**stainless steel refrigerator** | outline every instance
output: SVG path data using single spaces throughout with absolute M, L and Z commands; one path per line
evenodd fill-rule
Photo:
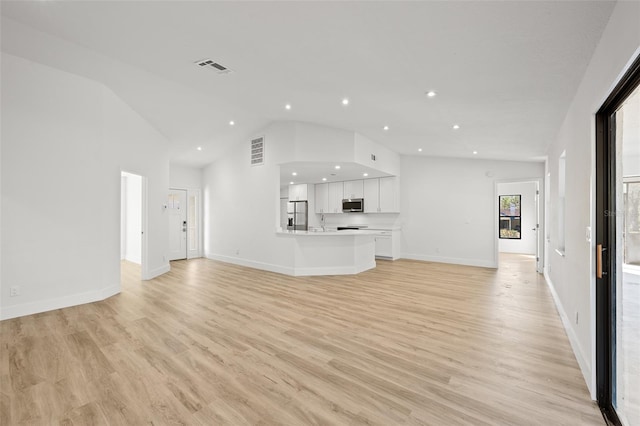
M 308 201 L 290 201 L 287 205 L 288 218 L 287 229 L 290 230 L 297 230 L 308 231 Z

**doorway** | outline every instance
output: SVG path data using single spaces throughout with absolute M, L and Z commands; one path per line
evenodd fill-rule
M 126 262 L 126 270 L 130 273 L 133 271 L 143 279 L 147 276 L 146 269 L 146 237 L 145 233 L 146 225 L 146 177 L 125 171 L 121 171 L 121 197 L 120 256 L 121 262 Z
M 602 411 L 612 424 L 631 426 L 640 426 L 640 309 L 640 56 L 634 63 L 596 115 L 596 364 L 597 398 Z
M 538 272 L 542 274 L 543 268 L 542 241 L 543 235 L 541 227 L 541 220 L 543 215 L 542 204 L 540 197 L 542 180 L 536 178 L 520 180 L 496 182 L 496 218 L 496 252 L 497 266 L 500 267 L 501 260 L 508 258 L 519 258 L 523 264 L 529 265 Z

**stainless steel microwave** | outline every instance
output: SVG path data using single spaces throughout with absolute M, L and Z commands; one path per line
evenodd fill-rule
M 364 210 L 364 200 L 362 199 L 343 199 L 342 202 L 342 211 L 345 212 L 363 212 Z

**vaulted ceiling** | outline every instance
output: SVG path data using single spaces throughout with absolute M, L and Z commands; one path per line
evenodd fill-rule
M 2 51 L 102 81 L 170 140 L 172 162 L 200 167 L 215 160 L 232 144 L 245 143 L 265 124 L 275 120 L 307 121 L 358 132 L 401 154 L 528 160 L 540 160 L 557 132 L 615 4 L 610 1 L 511 1 L 345 2 L 63 1 L 2 1 Z M 233 71 L 225 74 L 195 65 L 196 61 L 209 58 Z M 435 91 L 436 97 L 425 96 L 427 91 Z M 349 106 L 342 105 L 342 98 L 349 98 Z

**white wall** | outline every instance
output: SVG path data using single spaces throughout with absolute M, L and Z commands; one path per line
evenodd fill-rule
M 196 168 L 173 164 L 170 164 L 170 187 L 177 189 L 198 189 L 202 188 L 202 182 L 203 172 L 201 168 Z
M 401 191 L 402 258 L 489 267 L 497 267 L 496 251 L 497 239 L 497 201 L 495 197 L 495 181 L 511 179 L 540 178 L 544 172 L 544 163 L 536 163 L 426 157 L 422 156 L 402 156 L 401 165 L 402 170 Z
M 124 221 L 120 224 L 124 229 L 124 259 L 137 264 L 141 264 L 142 260 L 142 241 L 141 237 L 142 233 L 142 180 L 140 176 L 123 172 L 124 180 L 124 185 L 122 189 L 124 194 Z
M 204 169 L 203 185 L 205 226 L 204 233 L 204 251 L 206 257 L 286 273 L 294 268 L 294 250 L 293 239 L 277 238 L 275 233 L 280 224 L 279 208 L 280 200 L 280 169 L 278 164 L 282 158 L 290 158 L 292 148 L 288 144 L 291 139 L 291 127 L 280 124 L 275 124 L 259 133 L 266 136 L 265 164 L 251 167 L 250 162 L 250 149 L 249 140 L 244 143 L 240 143 L 224 157 Z
M 499 239 L 499 252 L 527 254 L 536 255 L 536 246 L 537 232 L 534 230 L 536 226 L 536 206 L 535 199 L 537 186 L 536 182 L 515 182 L 511 183 L 498 183 L 498 195 L 521 195 L 521 239 Z
M 120 197 L 121 171 L 126 170 L 148 177 L 148 269 L 152 276 L 169 270 L 164 258 L 168 244 L 167 217 L 162 209 L 169 184 L 168 142 L 108 89 L 97 82 L 3 53 L 2 58 L 2 134 L 2 200 L 1 319 L 9 318 L 102 299 L 120 291 Z M 8 297 L 11 286 L 20 286 L 21 294 L 16 297 Z
M 590 226 L 595 231 L 594 220 L 595 180 L 595 114 L 609 94 L 626 68 L 640 51 L 640 2 L 622 2 L 617 3 L 597 48 L 584 75 L 556 139 L 550 145 L 548 151 L 548 170 L 550 174 L 549 233 L 549 260 L 546 271 L 549 282 L 575 354 L 591 393 L 595 398 L 595 327 L 595 303 L 593 258 L 595 250 L 595 239 L 589 242 L 586 238 L 586 228 Z M 554 252 L 560 239 L 557 231 L 558 179 L 558 157 L 566 149 L 566 204 L 565 257 Z
M 400 155 L 367 138 L 357 133 L 353 136 L 355 141 L 354 147 L 354 151 L 355 162 L 365 165 L 395 176 L 401 175 L 400 160 Z M 375 156 L 375 160 L 372 159 L 372 155 Z

